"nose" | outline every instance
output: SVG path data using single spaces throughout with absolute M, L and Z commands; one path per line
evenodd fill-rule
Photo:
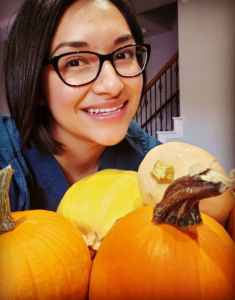
M 92 88 L 93 92 L 97 94 L 108 94 L 112 97 L 119 95 L 124 86 L 123 82 L 122 82 L 120 77 L 116 72 L 114 68 L 110 62 L 109 61 L 105 61 L 102 66 L 102 68 L 98 77 L 93 83 Z

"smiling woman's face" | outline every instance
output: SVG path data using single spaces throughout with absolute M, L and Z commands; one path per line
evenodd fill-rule
M 143 83 L 142 75 L 131 78 L 125 78 L 118 75 L 109 61 L 105 61 L 97 79 L 91 83 L 77 87 L 72 87 L 63 83 L 56 73 L 52 66 L 48 65 L 43 70 L 42 77 L 44 98 L 42 99 L 40 104 L 44 104 L 48 106 L 54 119 L 54 122 L 50 129 L 51 136 L 66 145 L 75 141 L 79 141 L 104 145 L 114 145 L 124 138 L 130 122 L 135 114 L 138 106 L 141 94 Z M 128 25 L 126 21 L 118 9 L 110 2 L 106 0 L 81 0 L 76 2 L 71 6 L 67 10 L 60 21 L 51 43 L 48 56 L 52 56 L 74 51 L 91 51 L 103 54 L 107 54 L 123 46 L 131 44 L 135 42 Z

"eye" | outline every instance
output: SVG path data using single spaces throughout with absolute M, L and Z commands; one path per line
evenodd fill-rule
M 58 66 L 60 73 L 64 76 L 70 74 L 79 74 L 90 71 L 97 70 L 98 67 L 99 69 L 99 58 L 96 54 L 89 52 L 81 52 L 77 53 L 67 54 L 63 56 L 62 55 L 58 62 Z
M 67 65 L 71 67 L 75 67 L 80 65 L 80 62 L 77 60 L 72 60 L 68 62 Z
M 126 50 L 122 50 L 121 52 L 118 52 L 114 58 L 116 60 L 123 60 L 132 59 L 135 55 L 135 53 L 130 49 L 124 49 Z
M 85 62 L 84 58 L 75 57 L 71 57 L 70 59 L 69 57 L 64 65 L 66 67 L 77 67 L 82 66 L 87 63 Z

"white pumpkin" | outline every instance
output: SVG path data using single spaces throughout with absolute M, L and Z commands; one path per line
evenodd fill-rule
M 174 170 L 174 180 L 182 176 L 189 174 L 189 167 L 194 164 L 200 164 L 206 168 L 210 168 L 226 176 L 228 176 L 218 161 L 208 152 L 200 148 L 190 144 L 179 142 L 168 142 L 170 143 L 163 144 L 152 149 L 146 156 L 139 167 L 138 174 L 138 186 L 145 205 L 154 205 L 159 202 L 160 202 L 166 189 L 170 183 L 158 183 L 155 177 L 151 173 L 152 170 L 157 161 L 162 161 L 166 164 L 172 166 Z M 235 200 L 231 189 L 228 189 L 226 192 L 219 196 L 205 199 L 200 202 L 199 207 L 201 211 L 212 217 L 224 226 L 225 226 L 229 213 L 235 205 Z M 158 182 L 165 182 L 162 179 Z M 169 169 L 171 174 L 173 169 Z

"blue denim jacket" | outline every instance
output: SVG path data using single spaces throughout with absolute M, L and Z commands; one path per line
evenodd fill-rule
M 57 161 L 53 155 L 47 154 L 40 151 L 34 146 L 22 152 L 20 148 L 20 141 L 18 131 L 8 114 L 0 117 L 0 170 L 10 164 L 14 170 L 14 173 L 11 181 L 9 194 L 11 207 L 11 211 L 16 211 L 34 209 L 43 209 L 55 211 L 60 201 L 69 187 L 65 177 Z M 146 134 L 139 126 L 136 122 L 132 121 L 129 128 L 126 136 L 118 145 L 106 147 L 101 157 L 99 165 L 98 171 L 105 169 L 117 169 L 138 171 L 139 165 L 149 150 L 161 143 L 156 139 Z

